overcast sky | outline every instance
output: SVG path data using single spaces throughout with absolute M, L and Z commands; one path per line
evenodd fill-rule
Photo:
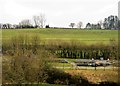
M 41 13 L 45 14 L 46 18 L 46 24 L 48 24 L 51 26 L 57 26 L 64 27 L 68 27 L 71 22 L 77 23 L 80 21 L 82 21 L 84 25 L 89 22 L 92 23 L 96 23 L 100 20 L 102 20 L 110 15 L 118 15 L 118 1 L 120 0 L 0 0 L 0 23 L 7 23 L 18 24 L 21 20 L 26 19 L 32 19 L 33 14 L 34 15 L 38 15 Z

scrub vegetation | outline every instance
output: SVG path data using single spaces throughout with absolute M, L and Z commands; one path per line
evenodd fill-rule
M 40 84 L 44 83 L 66 85 L 73 85 L 78 86 L 80 85 L 85 86 L 89 86 L 94 84 L 83 74 L 81 74 L 76 71 L 77 74 L 72 73 L 68 71 L 55 68 L 54 65 L 60 66 L 71 67 L 71 65 L 67 63 L 62 64 L 57 62 L 51 62 L 53 61 L 57 58 L 58 59 L 70 59 L 67 61 L 74 61 L 74 59 L 89 59 L 93 58 L 95 59 L 99 59 L 102 57 L 105 59 L 109 58 L 115 60 L 117 60 L 117 46 L 118 48 L 117 41 L 117 31 L 115 30 L 83 30 L 63 29 L 18 29 L 12 30 L 8 29 L 4 30 L 1 31 L 3 32 L 2 39 L 3 43 L 2 46 L 3 60 L 2 75 L 3 79 L 2 81 L 4 86 L 6 83 L 11 84 L 26 84 L 30 83 L 31 84 L 35 83 Z M 111 80 L 107 80 L 107 84 L 116 84 L 116 82 Z M 107 76 L 105 77 L 109 77 L 109 75 Z M 106 84 L 99 82 L 102 84 Z M 103 70 L 101 73 L 104 72 Z

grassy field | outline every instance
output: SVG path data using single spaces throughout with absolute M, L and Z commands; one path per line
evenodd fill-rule
M 82 42 L 87 44 L 102 43 L 108 44 L 110 39 L 114 39 L 117 40 L 118 38 L 118 31 L 116 30 L 86 30 L 70 29 L 15 29 L 13 30 L 9 29 L 6 29 L 2 30 L 2 37 L 3 41 L 8 40 L 12 37 L 21 35 L 30 36 L 28 37 L 34 36 L 38 36 L 42 39 L 40 40 L 45 40 L 49 42 L 50 41 L 52 40 L 53 42 L 55 39 L 59 40 L 63 40 L 70 41 L 74 40 Z
M 72 65 L 68 63 L 62 63 L 53 62 L 49 63 L 49 64 L 55 67 L 72 67 Z

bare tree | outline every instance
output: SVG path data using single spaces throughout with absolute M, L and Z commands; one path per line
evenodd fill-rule
M 44 14 L 40 14 L 39 16 L 33 16 L 34 24 L 35 22 L 35 27 L 38 27 L 43 28 L 45 25 L 46 19 Z
M 73 28 L 75 25 L 75 23 L 70 23 L 70 25 L 69 26 Z
M 102 27 L 103 22 L 104 21 L 100 20 L 98 22 Z
M 101 27 L 101 29 L 104 29 L 103 25 L 103 21 L 101 20 L 99 20 L 98 23 Z
M 2 29 L 3 25 L 4 24 L 0 23 L 0 29 Z
M 80 20 L 77 25 L 77 27 L 81 29 L 81 28 L 83 24 Z
M 11 24 L 7 23 L 6 22 L 7 28 L 8 29 L 9 29 L 13 26 Z
M 23 20 L 19 23 L 20 27 L 25 28 L 30 28 L 32 25 L 31 21 L 28 19 L 24 19 L 26 20 Z
M 42 29 L 44 25 L 45 27 L 46 18 L 45 20 L 45 15 L 44 14 L 40 14 L 40 26 Z
M 33 20 L 35 24 L 35 26 L 36 28 L 40 26 L 39 20 L 39 16 L 33 16 Z

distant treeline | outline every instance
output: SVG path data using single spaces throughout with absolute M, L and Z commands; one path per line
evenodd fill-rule
M 89 30 L 94 29 L 104 29 L 113 30 L 111 29 L 116 30 L 120 29 L 120 21 L 118 17 L 116 16 L 112 16 L 114 15 L 108 16 L 108 17 L 103 20 L 105 21 L 99 21 L 99 22 L 95 24 L 88 22 L 84 28 L 80 28 L 82 27 L 82 22 L 77 23 L 79 24 L 71 23 L 70 23 L 69 27 L 71 28 L 59 27 L 50 27 L 49 25 L 45 25 L 45 20 L 44 15 L 40 15 L 42 16 L 35 16 L 33 17 L 34 21 L 34 24 L 30 22 L 32 21 L 28 19 L 24 20 L 22 20 L 22 21 L 18 23 L 20 24 L 13 24 L 13 25 L 9 23 L 4 24 L 0 23 L 0 29 L 22 29 L 26 28 L 24 29 L 29 28 L 27 29 L 36 28 L 51 28 L 58 29 L 56 28 L 65 29 L 91 29 Z M 77 28 L 74 27 L 77 26 Z

